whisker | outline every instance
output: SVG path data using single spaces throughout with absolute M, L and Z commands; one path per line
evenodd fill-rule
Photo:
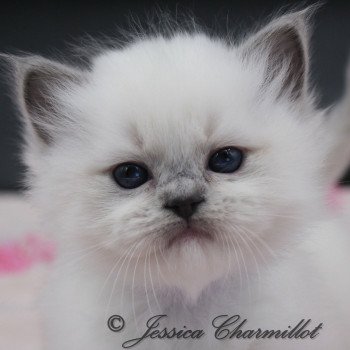
M 146 274 L 147 260 L 148 252 L 150 249 L 150 243 L 149 243 L 145 257 L 144 262 L 144 288 L 146 296 L 146 298 L 149 310 L 151 315 L 153 314 L 152 310 L 148 293 L 148 289 L 147 284 Z
M 300 220 L 301 216 L 295 216 L 287 215 L 267 213 L 254 213 L 254 216 L 265 217 L 271 217 L 284 218 L 289 219 Z
M 104 290 L 107 285 L 110 278 L 118 266 L 118 265 L 120 261 L 124 256 L 123 254 L 118 257 L 114 260 L 116 261 L 108 274 L 106 278 L 104 283 L 103 284 L 101 289 L 100 290 L 98 298 L 100 298 L 101 297 Z
M 172 265 L 171 267 L 168 261 L 164 255 L 164 252 L 162 248 L 160 248 L 160 251 L 162 259 L 163 259 L 167 266 L 168 271 L 172 271 L 173 269 Z
M 256 267 L 258 278 L 258 282 L 259 288 L 261 285 L 261 275 L 259 265 L 256 258 L 254 251 L 252 250 L 250 246 L 246 240 L 241 234 L 238 229 L 235 232 L 241 240 L 243 243 L 247 248 L 252 256 Z M 243 235 L 243 232 L 242 233 Z
M 134 268 L 132 282 L 131 295 L 132 293 L 132 306 L 134 319 L 137 330 L 139 330 L 138 327 L 137 319 L 136 315 L 135 304 L 135 282 L 136 272 L 139 261 L 140 258 L 142 254 L 142 250 L 140 250 L 140 252 L 137 258 Z
M 240 286 L 240 290 L 242 290 L 243 286 L 243 282 L 242 269 L 240 261 L 237 250 L 235 245 L 236 241 L 234 242 L 232 237 L 229 234 L 228 237 L 232 244 L 232 246 L 234 250 L 235 255 L 238 267 L 239 276 Z
M 244 228 L 245 230 L 256 239 L 257 239 L 260 243 L 269 253 L 274 259 L 277 259 L 277 257 L 275 253 L 271 248 L 263 239 L 263 238 L 258 235 L 252 231 L 245 227 Z
M 161 270 L 157 255 L 157 251 L 154 246 L 154 254 L 156 261 L 157 265 L 158 277 L 158 282 L 160 285 L 159 275 L 162 278 L 165 283 L 167 282 L 162 273 Z
M 143 241 L 143 240 L 139 242 L 138 243 L 137 245 L 131 254 L 128 261 L 125 272 L 124 273 L 123 283 L 122 288 L 121 297 L 120 299 L 123 305 L 123 311 L 125 305 L 123 301 L 124 299 L 124 294 L 126 283 L 127 276 L 128 274 L 128 270 L 131 262 L 133 258 L 135 253 Z
M 260 256 L 263 260 L 266 265 L 267 261 L 267 260 L 265 256 L 261 251 L 261 249 L 257 246 L 255 242 L 250 236 L 243 226 L 238 225 L 236 226 L 235 224 L 237 230 L 242 230 L 242 234 L 244 234 L 247 239 L 248 239 L 259 254 Z
M 221 238 L 223 246 L 226 247 L 225 252 L 226 250 L 226 254 L 228 257 L 228 267 L 226 273 L 226 278 L 228 277 L 231 272 L 231 252 L 229 248 L 230 245 L 228 240 L 226 234 L 222 235 L 219 235 L 220 239 Z M 223 240 L 225 237 L 226 245 L 225 244 L 224 240 Z
M 160 311 L 162 310 L 158 301 L 158 299 L 155 292 L 153 280 L 152 276 L 151 261 L 150 256 L 151 250 L 149 250 L 148 263 L 148 269 L 150 278 L 151 286 L 154 298 L 158 307 Z
M 241 256 L 244 269 L 245 273 L 246 281 L 247 281 L 248 293 L 250 300 L 252 295 L 251 293 L 250 284 L 250 280 L 248 270 L 244 256 L 243 252 L 240 246 L 237 241 L 235 236 L 232 236 L 237 246 L 239 252 Z
M 110 293 L 109 300 L 106 309 L 106 316 L 107 318 L 110 307 L 114 291 L 119 278 L 119 275 L 124 265 L 124 264 L 130 253 L 132 251 L 136 248 L 137 244 L 137 242 L 135 242 L 128 250 L 117 272 L 117 274 L 113 284 L 112 289 Z M 120 302 L 122 302 L 121 300 Z
M 57 268 L 61 269 L 65 269 L 72 266 L 75 266 L 77 262 L 79 262 L 85 259 L 91 255 L 92 254 L 102 250 L 105 247 L 102 245 L 98 246 L 97 246 L 85 254 L 74 259 L 62 262 L 62 264 L 56 264 Z

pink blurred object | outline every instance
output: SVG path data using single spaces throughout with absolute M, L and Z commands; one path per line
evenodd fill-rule
M 33 265 L 40 262 L 47 263 L 51 262 L 55 256 L 55 247 L 53 243 L 43 238 L 36 234 L 29 234 L 19 241 L 12 241 L 4 243 L 0 246 L 0 274 L 6 274 L 20 272 L 30 268 Z
M 345 201 L 344 196 L 347 191 L 347 190 L 343 188 L 338 186 L 335 186 L 331 188 L 328 194 L 328 203 L 331 209 L 337 211 L 342 209 L 345 203 Z

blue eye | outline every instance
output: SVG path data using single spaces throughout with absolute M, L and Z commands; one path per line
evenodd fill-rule
M 232 173 L 238 170 L 242 164 L 243 158 L 243 152 L 237 148 L 233 147 L 230 147 L 219 150 L 212 155 L 208 162 L 209 169 L 215 172 L 220 173 Z
M 117 183 L 119 185 L 124 188 L 129 189 L 133 189 L 138 187 L 148 181 L 149 177 L 148 171 L 140 165 L 129 163 L 125 163 L 116 167 L 113 171 L 113 177 Z

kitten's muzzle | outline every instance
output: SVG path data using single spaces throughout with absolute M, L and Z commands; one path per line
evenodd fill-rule
M 188 221 L 192 215 L 196 212 L 199 206 L 200 205 L 205 201 L 204 197 L 196 195 L 194 195 L 189 197 L 183 198 L 177 198 L 168 202 L 164 205 L 164 208 L 172 211 L 178 216 Z

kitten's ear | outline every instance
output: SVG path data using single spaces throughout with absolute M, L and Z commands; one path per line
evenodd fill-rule
M 274 20 L 255 34 L 248 38 L 241 46 L 242 52 L 245 59 L 261 63 L 262 59 L 265 67 L 264 78 L 264 86 L 267 86 L 273 82 L 277 82 L 276 88 L 278 88 L 277 97 L 286 96 L 294 100 L 301 98 L 307 94 L 308 82 L 309 59 L 308 54 L 309 39 L 308 26 L 309 19 L 315 10 L 315 5 L 304 10 L 284 15 Z
M 22 115 L 25 119 L 26 131 L 38 139 L 40 143 L 50 144 L 55 140 L 55 136 L 61 132 L 70 122 L 68 113 L 64 113 L 64 108 L 61 97 L 83 82 L 84 76 L 82 71 L 66 65 L 43 58 L 39 56 L 20 56 L 1 54 L 0 58 L 6 61 L 10 68 L 9 72 L 15 88 L 14 97 Z

